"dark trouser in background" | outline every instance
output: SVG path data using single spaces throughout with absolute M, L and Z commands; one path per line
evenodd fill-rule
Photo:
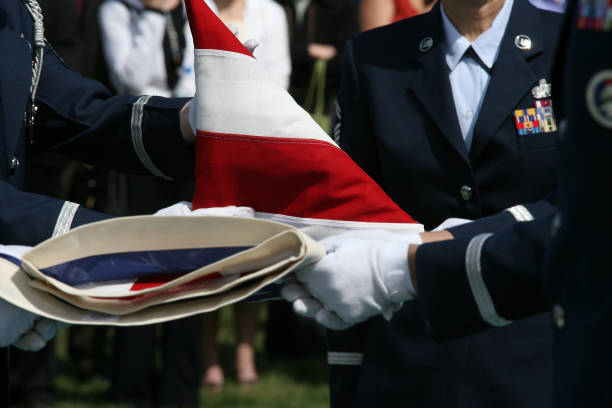
M 9 361 L 8 348 L 0 348 L 0 406 L 9 406 Z
M 24 351 L 14 348 L 10 348 L 10 390 L 11 402 L 15 405 L 22 406 L 34 405 L 43 406 L 50 406 L 53 400 L 54 395 L 53 384 L 53 379 L 56 373 L 56 363 L 54 351 L 54 341 L 50 340 L 44 348 L 36 352 Z
M 169 406 L 174 407 L 197 407 L 202 367 L 201 356 L 201 316 L 194 316 L 162 324 L 161 329 L 158 325 L 124 328 L 118 328 L 115 335 L 114 365 L 112 383 L 112 393 L 115 401 L 137 407 Z M 158 371 L 157 356 L 157 344 L 160 344 L 161 366 Z M 162 334 L 160 343 L 157 335 L 160 330 Z

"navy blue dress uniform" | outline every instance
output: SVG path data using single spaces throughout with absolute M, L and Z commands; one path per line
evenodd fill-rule
M 23 192 L 26 142 L 33 148 L 57 151 L 79 160 L 101 167 L 140 173 L 150 173 L 166 179 L 193 177 L 194 149 L 184 145 L 179 129 L 179 111 L 188 100 L 152 97 L 114 96 L 97 82 L 85 79 L 68 69 L 48 44 L 43 47 L 42 69 L 37 87 L 32 87 L 34 59 L 38 48 L 34 36 L 34 19 L 21 0 L 3 0 L 0 4 L 0 136 L 0 243 L 34 245 L 50 237 L 82 224 L 104 219 L 110 216 L 82 208 L 73 203 Z M 36 108 L 33 127 L 25 124 L 31 120 L 30 97 L 32 89 L 36 91 L 34 103 Z M 0 350 L 0 371 L 6 368 L 8 357 L 5 350 Z
M 420 308 L 427 332 L 439 343 L 493 328 L 502 327 L 536 314 L 548 311 L 551 307 L 542 282 L 543 272 L 550 243 L 550 233 L 557 211 L 557 194 L 552 195 L 536 203 L 514 206 L 498 214 L 450 229 L 455 239 L 422 245 L 417 251 L 415 260 Z
M 544 285 L 551 298 L 553 317 L 556 329 L 555 354 L 555 405 L 562 408 L 583 406 L 600 407 L 612 407 L 612 390 L 610 386 L 612 330 L 612 277 L 610 266 L 610 257 L 612 218 L 610 214 L 612 199 L 607 190 L 612 184 L 610 161 L 612 154 L 612 5 L 608 2 L 580 1 L 573 2 L 570 9 L 573 14 L 565 43 L 567 56 L 564 62 L 567 68 L 563 81 L 567 127 L 564 133 L 562 150 L 559 200 L 561 213 L 551 233 L 555 235 L 549 265 L 545 274 Z
M 24 120 L 28 106 L 32 78 L 33 32 L 32 18 L 20 0 L 7 0 L 0 3 L 0 48 L 3 52 L 0 67 L 0 106 L 2 114 L 1 122 L 0 167 L 0 241 L 5 244 L 34 245 L 51 236 L 56 228 L 75 226 L 100 219 L 106 216 L 61 201 L 22 192 L 26 159 L 24 155 L 26 143 L 31 143 L 32 147 L 62 152 L 74 158 L 100 167 L 151 174 L 167 178 L 193 178 L 193 149 L 185 147 L 179 129 L 179 111 L 187 100 L 154 97 L 114 96 L 97 82 L 86 79 L 66 67 L 50 46 L 45 46 L 42 73 L 36 99 L 37 108 L 32 138 L 28 134 Z
M 495 326 L 491 311 L 498 315 L 497 322 L 507 322 L 543 310 L 550 310 L 555 330 L 554 356 L 555 362 L 554 385 L 554 407 L 607 407 L 612 405 L 612 392 L 610 388 L 612 303 L 610 297 L 612 282 L 609 265 L 611 218 L 608 213 L 612 204 L 610 196 L 602 190 L 612 184 L 612 172 L 608 164 L 612 148 L 612 5 L 581 0 L 570 2 L 559 63 L 561 73 L 552 84 L 563 88 L 564 97 L 562 103 L 567 122 L 563 135 L 559 190 L 559 212 L 540 206 L 533 222 L 517 223 L 510 229 L 491 235 L 475 235 L 490 227 L 482 224 L 494 220 L 497 227 L 506 223 L 497 216 L 474 223 L 459 231 L 457 240 L 422 245 L 416 253 L 416 266 L 423 316 L 433 335 L 440 339 L 449 338 Z M 470 257 L 480 259 L 479 272 L 470 271 Z
M 436 4 L 431 12 L 359 35 L 347 43 L 343 79 L 339 101 L 341 112 L 341 147 L 386 190 L 392 199 L 429 230 L 450 217 L 476 219 L 496 213 L 519 203 L 536 202 L 555 190 L 556 168 L 558 161 L 558 136 L 556 131 L 530 132 L 519 126 L 529 126 L 532 118 L 520 117 L 545 97 L 550 97 L 549 85 L 562 15 L 537 9 L 526 0 L 515 0 L 474 131 L 472 146 L 468 152 L 461 134 L 449 81 L 449 72 L 444 58 L 445 46 L 440 7 Z M 408 304 L 388 323 L 381 318 L 372 319 L 368 324 L 345 332 L 329 332 L 329 350 L 331 401 L 334 406 L 387 406 L 405 402 L 415 406 L 468 407 L 551 407 L 552 383 L 552 331 L 547 316 L 536 316 L 511 326 L 442 344 L 435 344 L 427 333 L 417 304 Z

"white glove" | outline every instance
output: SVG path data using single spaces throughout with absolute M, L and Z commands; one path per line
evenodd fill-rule
M 229 206 L 223 207 L 219 207 L 201 208 L 196 210 L 192 210 L 192 202 L 183 201 L 159 210 L 153 215 L 158 216 L 233 216 L 249 218 L 255 218 L 255 211 L 250 207 Z
M 188 110 L 188 117 L 190 126 L 194 135 L 196 135 L 197 125 L 197 113 L 198 109 L 197 104 L 197 98 L 194 98 L 189 101 Z M 246 49 L 252 54 L 253 54 L 255 50 L 260 44 L 259 42 L 253 39 L 249 39 L 243 44 Z M 238 35 L 238 30 L 231 23 L 229 27 L 236 36 Z
M 431 231 L 440 231 L 447 230 L 453 227 L 459 226 L 464 224 L 472 222 L 472 220 L 460 218 L 448 218 L 435 228 Z
M 188 118 L 189 124 L 192 130 L 193 135 L 196 135 L 197 125 L 197 100 L 196 98 L 192 98 L 189 102 L 188 107 Z
M 257 40 L 253 39 L 249 39 L 243 43 L 244 47 L 252 54 L 254 54 L 255 50 L 260 44 Z
M 327 255 L 316 264 L 295 272 L 295 282 L 287 281 L 281 288 L 281 295 L 288 301 L 292 302 L 295 313 L 309 317 L 313 317 L 321 324 L 329 328 L 341 330 L 381 313 L 389 321 L 394 311 L 398 310 L 404 301 L 412 300 L 416 295 L 411 279 L 408 264 L 408 245 L 422 243 L 419 233 L 397 234 L 382 230 L 363 230 L 350 232 L 326 238 L 320 241 L 327 251 Z
M 23 335 L 29 332 L 33 329 L 36 320 L 38 316 L 15 306 L 3 300 L 0 300 L 0 347 L 6 347 L 16 342 Z
M 251 38 L 244 42 L 243 45 L 252 55 L 259 44 L 257 40 Z M 231 23 L 227 25 L 228 29 L 233 33 L 233 35 L 239 38 L 239 30 L 236 24 L 232 23 Z
M 44 318 L 16 306 L 1 299 L 0 300 L 0 347 L 5 347 L 12 345 L 26 351 L 34 351 L 43 348 L 50 339 L 54 337 L 58 327 L 58 322 Z M 31 247 L 14 245 L 8 246 L 0 245 L 0 252 L 11 256 L 17 259 L 21 259 L 22 255 L 32 248 Z
M 69 326 L 67 324 L 44 318 L 39 318 L 36 315 L 37 319 L 32 329 L 23 335 L 16 341 L 12 345 L 25 351 L 36 351 L 42 349 L 47 343 L 50 340 L 54 337 L 59 328 Z

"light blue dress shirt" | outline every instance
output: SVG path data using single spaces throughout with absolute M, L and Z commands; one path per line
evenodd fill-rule
M 493 66 L 499 54 L 499 48 L 512 11 L 513 0 L 506 0 L 500 11 L 493 21 L 491 27 L 480 35 L 472 44 L 458 32 L 445 13 L 444 9 L 441 4 L 441 11 L 446 45 L 445 58 L 450 71 L 449 77 L 455 106 L 460 127 L 468 152 L 471 147 L 474 129 L 490 79 L 489 71 Z M 480 62 L 468 55 L 463 56 L 470 46 L 481 61 Z M 486 68 L 482 67 L 481 63 L 485 64 Z

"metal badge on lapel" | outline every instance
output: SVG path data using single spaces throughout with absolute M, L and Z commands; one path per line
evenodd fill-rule
M 550 99 L 543 99 L 535 102 L 533 108 L 521 109 L 514 110 L 515 124 L 519 135 L 525 135 L 542 133 L 555 132 L 557 128 L 551 101 Z
M 522 34 L 521 35 L 517 35 L 515 38 L 515 46 L 520 49 L 523 50 L 530 50 L 532 47 L 532 41 L 530 37 L 526 35 Z
M 425 52 L 429 51 L 432 48 L 434 41 L 432 37 L 424 37 L 419 44 L 419 49 L 421 52 Z
M 578 11 L 579 15 L 576 22 L 577 28 L 581 30 L 604 31 L 608 31 L 612 30 L 612 1 L 608 0 L 580 0 L 579 8 Z
M 534 98 L 539 99 L 546 98 L 550 98 L 551 96 L 551 84 L 547 83 L 546 79 L 542 79 L 539 81 L 539 85 L 535 86 L 532 90 L 532 94 Z

